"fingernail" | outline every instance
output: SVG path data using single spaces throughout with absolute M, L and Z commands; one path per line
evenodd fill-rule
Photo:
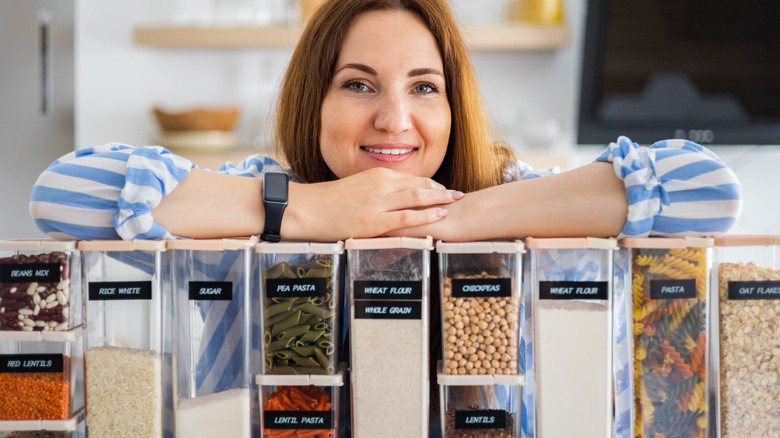
M 441 218 L 447 216 L 448 212 L 448 210 L 446 209 L 438 209 L 437 213 L 436 211 L 437 216 Z
M 465 196 L 463 192 L 459 191 L 452 191 L 452 195 L 453 199 L 457 200 L 462 198 Z

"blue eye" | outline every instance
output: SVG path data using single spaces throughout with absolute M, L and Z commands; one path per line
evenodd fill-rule
M 351 91 L 362 92 L 368 91 L 369 89 L 367 85 L 361 82 L 357 81 L 347 81 L 342 87 Z
M 438 88 L 433 85 L 428 83 L 423 83 L 425 84 L 420 84 L 415 87 L 413 91 L 416 93 L 427 94 L 434 93 L 438 92 Z

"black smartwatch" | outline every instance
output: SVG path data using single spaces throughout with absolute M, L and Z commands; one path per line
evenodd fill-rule
M 272 242 L 279 242 L 281 239 L 280 232 L 283 214 L 288 203 L 288 184 L 289 178 L 285 173 L 267 172 L 263 176 L 262 198 L 265 211 L 265 220 L 264 231 L 260 236 L 262 240 Z

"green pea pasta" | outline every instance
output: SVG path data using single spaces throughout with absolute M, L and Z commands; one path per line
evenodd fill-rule
M 266 270 L 264 279 L 266 290 L 269 290 L 269 280 L 283 281 L 293 292 L 286 296 L 265 296 L 263 323 L 264 334 L 263 341 L 266 374 L 333 374 L 336 360 L 333 338 L 336 328 L 336 305 L 334 289 L 334 269 L 332 260 L 322 259 L 305 259 L 295 264 L 285 261 L 277 263 Z M 298 294 L 294 293 L 297 283 L 308 287 L 300 287 L 308 292 Z

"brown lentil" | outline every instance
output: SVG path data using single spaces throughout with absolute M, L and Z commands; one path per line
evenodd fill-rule
M 455 416 L 456 409 L 448 409 L 445 414 L 445 425 L 444 438 L 517 438 L 513 437 L 514 421 L 513 415 L 506 414 L 506 420 L 505 427 L 501 429 L 456 429 Z M 478 412 L 484 409 L 473 406 L 466 410 Z

